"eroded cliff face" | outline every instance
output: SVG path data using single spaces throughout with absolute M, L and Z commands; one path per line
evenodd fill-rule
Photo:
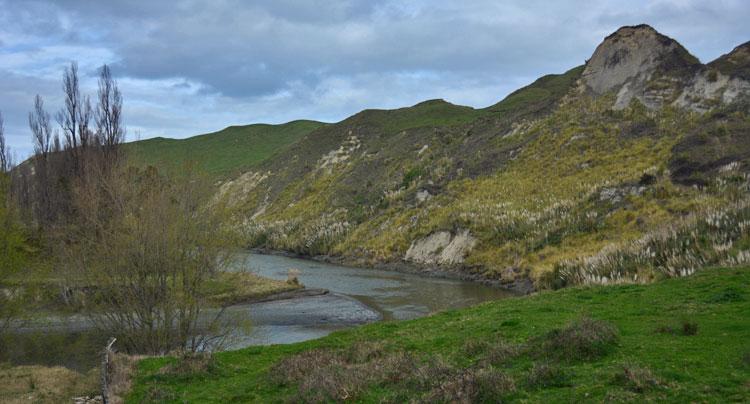
M 446 231 L 436 232 L 425 238 L 414 241 L 406 253 L 404 259 L 407 261 L 419 264 L 434 264 L 446 266 L 453 266 L 463 263 L 466 255 L 473 249 L 477 241 L 468 230 L 463 230 L 454 235 Z

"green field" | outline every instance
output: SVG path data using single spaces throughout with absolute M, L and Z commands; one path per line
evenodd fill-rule
M 253 167 L 277 153 L 307 134 L 325 125 L 324 123 L 306 120 L 299 120 L 279 125 L 257 124 L 242 126 L 231 126 L 217 132 L 181 139 L 154 138 L 125 144 L 126 149 L 133 160 L 140 165 L 154 165 L 168 170 L 181 168 L 186 163 L 193 164 L 196 169 L 214 178 L 224 178 L 231 177 Z
M 654 284 L 580 287 L 503 300 L 405 322 L 383 322 L 335 333 L 321 339 L 296 344 L 258 347 L 216 354 L 212 359 L 159 358 L 142 361 L 128 402 L 280 402 L 294 398 L 346 399 L 367 402 L 429 401 L 463 392 L 475 401 L 580 402 L 624 401 L 709 402 L 746 402 L 750 397 L 750 268 L 708 269 L 690 277 L 666 280 Z

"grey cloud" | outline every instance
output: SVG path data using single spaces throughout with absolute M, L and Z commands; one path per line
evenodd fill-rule
M 228 125 L 259 121 L 278 122 L 299 118 L 335 121 L 367 107 L 402 107 L 429 98 L 445 98 L 452 102 L 483 106 L 496 102 L 509 92 L 543 74 L 558 73 L 585 62 L 601 39 L 620 26 L 645 22 L 674 37 L 705 62 L 750 39 L 750 26 L 744 22 L 750 12 L 750 3 L 738 0 L 710 2 L 666 0 L 625 2 L 584 0 L 552 2 L 533 0 L 500 1 L 490 0 L 456 1 L 334 0 L 309 3 L 291 0 L 139 1 L 95 1 L 79 0 L 0 2 L 0 69 L 7 54 L 22 58 L 18 65 L 36 71 L 0 75 L 1 107 L 15 134 L 23 131 L 26 107 L 39 91 L 54 110 L 59 84 L 47 89 L 47 82 L 69 60 L 78 59 L 90 83 L 101 63 L 112 63 L 126 95 L 126 118 L 131 131 L 140 130 L 143 135 L 185 136 Z M 13 96 L 6 96 L 6 86 L 14 87 Z

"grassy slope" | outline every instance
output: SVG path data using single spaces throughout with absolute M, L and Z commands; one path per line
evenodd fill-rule
M 708 269 L 692 277 L 666 280 L 650 285 L 626 285 L 567 289 L 484 304 L 463 310 L 443 312 L 426 318 L 404 322 L 384 322 L 335 333 L 322 339 L 297 344 L 250 348 L 216 355 L 218 366 L 213 371 L 177 376 L 164 374 L 160 369 L 175 359 L 168 358 L 151 359 L 142 362 L 129 402 L 141 402 L 146 396 L 170 398 L 175 402 L 266 402 L 280 401 L 293 392 L 293 388 L 281 388 L 268 381 L 268 368 L 280 360 L 300 352 L 321 347 L 347 347 L 358 341 L 382 341 L 389 350 L 404 350 L 423 356 L 439 355 L 459 367 L 471 366 L 473 361 L 462 349 L 468 340 L 491 341 L 501 339 L 514 343 L 521 343 L 530 337 L 539 336 L 585 314 L 614 324 L 621 334 L 618 346 L 603 358 L 591 361 L 566 362 L 561 365 L 571 378 L 567 386 L 529 389 L 522 383 L 533 361 L 523 355 L 510 362 L 504 370 L 515 379 L 519 390 L 505 398 L 535 402 L 599 402 L 606 398 L 679 402 L 698 401 L 713 402 L 742 401 L 750 397 L 750 297 L 747 286 L 750 282 L 750 269 Z M 650 369 L 660 381 L 660 386 L 641 393 L 631 392 L 613 380 L 625 363 L 633 363 Z M 656 332 L 659 327 L 676 326 L 687 320 L 698 323 L 698 335 L 686 336 Z M 387 385 L 369 387 L 360 397 L 361 401 L 375 402 L 392 393 Z
M 137 163 L 162 166 L 168 169 L 175 169 L 187 162 L 195 163 L 198 169 L 213 177 L 228 177 L 239 173 L 260 163 L 312 131 L 326 125 L 320 122 L 303 120 L 299 120 L 279 125 L 258 124 L 243 126 L 231 126 L 220 131 L 184 139 L 174 139 L 156 138 L 130 143 L 125 146 Z

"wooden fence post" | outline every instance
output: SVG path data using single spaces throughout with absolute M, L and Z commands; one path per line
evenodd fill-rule
M 102 400 L 103 404 L 109 404 L 109 398 L 108 394 L 109 386 L 109 377 L 110 359 L 110 355 L 112 352 L 112 347 L 117 338 L 111 337 L 108 341 L 103 353 L 102 368 L 101 373 L 102 395 Z

